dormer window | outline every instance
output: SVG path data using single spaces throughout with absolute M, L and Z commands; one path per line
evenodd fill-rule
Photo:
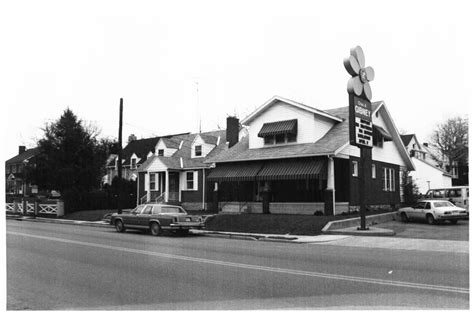
M 135 158 L 131 158 L 131 169 L 136 169 L 137 167 L 137 159 Z
M 198 157 L 202 156 L 202 145 L 196 145 L 195 148 L 195 156 Z
M 158 156 L 164 156 L 164 149 L 158 149 Z
M 292 119 L 294 120 L 278 121 L 279 122 L 264 123 L 257 137 L 264 137 L 264 145 L 276 145 L 288 143 L 296 142 L 297 138 L 297 119 Z

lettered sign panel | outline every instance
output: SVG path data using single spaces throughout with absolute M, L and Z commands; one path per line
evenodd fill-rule
M 361 147 L 359 146 L 372 147 L 373 145 L 373 138 L 372 115 L 372 109 L 371 102 L 365 99 L 356 96 L 352 94 L 349 94 L 349 117 L 350 139 L 350 144 L 356 146 Z

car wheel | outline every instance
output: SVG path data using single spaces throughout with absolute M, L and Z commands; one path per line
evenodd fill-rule
M 153 222 L 150 227 L 151 234 L 154 236 L 158 236 L 162 234 L 162 230 L 159 224 L 155 222 Z
M 428 214 L 426 217 L 428 224 L 431 225 L 435 224 L 436 222 L 433 216 L 434 215 Z
M 457 219 L 453 219 L 448 221 L 450 222 L 450 223 L 454 225 L 455 223 L 456 225 L 458 220 Z
M 407 213 L 402 212 L 400 216 L 401 216 L 401 221 L 406 223 L 407 221 L 408 223 L 408 218 L 406 214 Z
M 125 232 L 125 228 L 122 221 L 120 220 L 116 220 L 115 223 L 115 227 L 117 232 Z

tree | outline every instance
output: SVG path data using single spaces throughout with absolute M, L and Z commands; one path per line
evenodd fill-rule
M 443 155 L 447 158 L 449 167 L 448 171 L 452 170 L 453 162 L 456 162 L 463 165 L 467 165 L 468 161 L 468 118 L 456 117 L 449 119 L 443 123 L 438 125 L 433 134 L 432 139 Z
M 97 139 L 98 134 L 97 129 L 85 125 L 68 107 L 57 121 L 46 125 L 44 129 L 44 137 L 38 141 L 39 153 L 37 157 L 35 170 L 33 174 L 34 181 L 40 188 L 50 190 L 60 190 L 66 204 L 66 209 L 73 210 L 73 200 L 100 187 L 106 155 L 114 148 L 113 141 Z
M 402 183 L 403 195 L 404 201 L 402 202 L 406 205 L 411 205 L 415 203 L 421 196 L 419 192 L 419 188 L 417 186 L 413 181 L 411 176 L 409 176 L 409 172 L 407 170 L 403 170 L 402 173 Z

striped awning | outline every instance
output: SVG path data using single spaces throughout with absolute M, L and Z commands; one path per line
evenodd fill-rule
M 306 159 L 304 160 L 290 160 L 270 161 L 266 162 L 258 174 L 255 180 L 284 180 L 307 179 L 314 179 L 316 178 L 327 179 L 327 164 L 325 160 L 321 159 Z
M 258 134 L 258 137 L 263 137 L 273 135 L 289 133 L 290 134 L 296 134 L 297 130 L 297 119 L 291 119 L 293 120 L 288 120 L 268 123 L 264 123 L 261 129 Z
M 245 162 L 247 163 L 231 164 L 225 164 L 219 165 L 211 171 L 207 177 L 207 181 L 254 181 L 256 176 L 261 169 L 263 164 L 262 162 Z
M 373 126 L 378 133 L 383 136 L 384 140 L 388 141 L 392 141 L 393 139 L 392 137 L 383 127 L 373 124 Z

